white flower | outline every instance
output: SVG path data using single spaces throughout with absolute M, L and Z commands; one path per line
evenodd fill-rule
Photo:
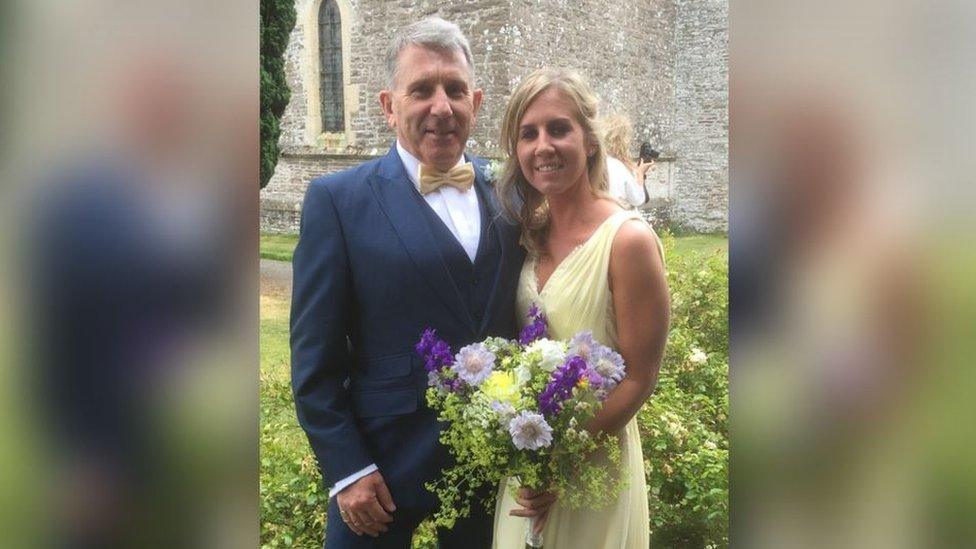
M 566 347 L 565 343 L 543 338 L 535 341 L 526 347 L 526 352 L 530 353 L 538 351 L 541 357 L 540 367 L 547 372 L 552 372 L 566 360 Z
M 495 355 L 489 351 L 485 345 L 481 343 L 476 343 L 462 348 L 457 354 L 455 358 L 455 363 L 450 367 L 457 372 L 460 378 L 472 386 L 476 386 L 482 383 L 491 373 L 493 369 L 495 359 Z
M 436 388 L 442 391 L 446 390 L 446 388 L 441 380 L 438 372 L 428 372 L 428 386 Z
M 531 371 L 528 365 L 524 364 L 519 364 L 513 371 L 515 375 L 516 381 L 516 385 L 520 388 L 530 381 L 531 377 Z
M 521 449 L 536 450 L 550 445 L 552 441 L 552 430 L 541 414 L 528 411 L 522 411 L 509 422 L 509 432 L 516 448 Z
M 483 168 L 483 172 L 486 182 L 493 183 L 497 181 L 500 176 L 503 169 L 502 163 L 496 160 L 492 160 Z M 490 141 L 486 143 L 487 147 L 491 148 L 491 143 Z
M 673 437 L 677 437 L 683 433 L 683 429 L 680 423 L 673 421 L 669 420 L 666 421 L 666 432 Z
M 704 443 L 704 445 L 707 449 L 711 450 L 715 450 L 717 447 L 715 443 L 709 440 Z
M 500 416 L 504 418 L 509 418 L 515 414 L 515 409 L 510 403 L 495 400 L 491 404 L 491 408 Z
M 692 348 L 692 351 L 689 357 L 689 361 L 693 364 L 700 365 L 705 363 L 708 359 L 708 355 L 700 349 L 696 348 Z

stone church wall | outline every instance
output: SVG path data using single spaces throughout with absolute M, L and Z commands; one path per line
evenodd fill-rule
M 725 231 L 728 225 L 728 3 L 724 0 L 677 0 L 675 44 L 674 124 L 672 148 L 676 155 L 672 194 L 673 200 L 671 219 L 695 231 Z
M 543 0 L 531 3 L 512 0 L 469 0 L 456 2 L 341 0 L 348 72 L 345 76 L 349 131 L 337 142 L 316 137 L 308 124 L 309 100 L 317 91 L 307 89 L 306 83 L 315 81 L 317 68 L 310 65 L 315 53 L 307 46 L 315 26 L 319 0 L 297 0 L 298 19 L 286 55 L 286 70 L 293 95 L 282 122 L 282 156 L 268 187 L 262 191 L 262 231 L 295 232 L 303 193 L 311 177 L 340 170 L 386 152 L 394 138 L 379 108 L 378 92 L 386 86 L 384 59 L 386 44 L 398 28 L 430 14 L 456 22 L 470 39 L 475 63 L 476 84 L 485 90 L 485 99 L 468 150 L 483 156 L 499 157 L 499 127 L 509 95 L 521 78 L 542 65 L 577 68 L 600 94 L 602 112 L 628 115 L 635 125 L 634 155 L 640 142 L 648 141 L 667 158 L 648 180 L 652 196 L 667 197 L 671 219 L 696 230 L 724 230 L 727 226 L 727 0 L 653 0 L 638 2 Z

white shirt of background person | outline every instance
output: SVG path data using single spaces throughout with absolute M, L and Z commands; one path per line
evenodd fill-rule
M 624 204 L 635 208 L 644 204 L 645 200 L 645 191 L 643 186 L 644 182 L 637 182 L 632 172 L 620 160 L 607 156 L 608 182 L 608 189 L 611 196 Z

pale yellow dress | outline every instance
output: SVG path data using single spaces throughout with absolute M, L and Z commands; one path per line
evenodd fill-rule
M 615 319 L 608 279 L 611 246 L 618 229 L 628 219 L 642 219 L 635 211 L 622 211 L 614 214 L 602 223 L 588 240 L 571 252 L 553 272 L 542 291 L 538 292 L 535 272 L 536 260 L 530 256 L 523 265 L 517 293 L 517 307 L 520 317 L 524 319 L 531 304 L 536 303 L 548 317 L 549 338 L 568 340 L 581 330 L 590 330 L 596 340 L 613 348 L 617 346 Z M 622 448 L 622 468 L 627 484 L 616 502 L 602 509 L 564 509 L 557 500 L 543 533 L 545 549 L 647 549 L 649 545 L 649 515 L 645 471 L 636 419 L 632 419 L 619 435 Z M 524 548 L 528 519 L 509 516 L 509 511 L 519 507 L 508 490 L 501 486 L 494 521 L 494 548 L 499 549 L 519 549 Z

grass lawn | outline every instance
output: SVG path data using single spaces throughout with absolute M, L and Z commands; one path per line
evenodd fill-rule
M 260 237 L 260 257 L 263 259 L 269 259 L 283 261 L 291 261 L 294 250 L 297 244 L 298 239 L 298 235 L 281 235 L 262 233 Z
M 716 250 L 724 250 L 727 254 L 728 244 L 728 236 L 724 234 L 691 234 L 676 237 L 675 252 L 682 254 L 693 252 L 710 252 Z M 284 261 L 291 261 L 293 252 L 298 240 L 297 235 L 275 235 L 262 233 L 260 241 L 260 258 Z
M 684 235 L 675 237 L 675 244 L 674 253 L 684 255 L 691 253 L 703 253 L 707 254 L 719 250 L 727 254 L 728 250 L 728 234 L 720 233 L 718 234 L 700 234 Z

